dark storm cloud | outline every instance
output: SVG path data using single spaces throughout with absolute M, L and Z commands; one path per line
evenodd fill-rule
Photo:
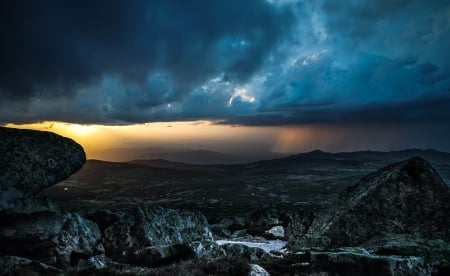
M 269 125 L 273 126 L 286 125 L 309 124 L 319 124 L 323 123 L 339 125 L 344 125 L 349 124 L 354 125 L 375 123 L 398 124 L 414 122 L 415 123 L 425 123 L 429 122 L 447 124 L 450 120 L 450 94 L 437 98 L 422 98 L 410 101 L 390 103 L 376 103 L 354 106 L 349 106 L 337 108 L 332 104 L 327 104 L 315 106 L 290 106 L 283 109 L 273 110 L 269 112 L 262 112 L 257 115 L 240 116 L 230 119 L 219 121 L 220 124 L 241 124 L 254 126 Z
M 73 96 L 81 88 L 94 84 L 106 75 L 112 75 L 126 82 L 135 84 L 140 91 L 144 85 L 147 96 L 140 100 L 138 107 L 154 106 L 166 100 L 174 100 L 211 75 L 224 72 L 231 78 L 244 81 L 256 70 L 267 53 L 294 21 L 288 10 L 274 9 L 264 1 L 188 1 L 101 1 L 19 1 L 2 1 L 0 11 L 2 40 L 0 78 L 1 100 L 25 100 L 35 97 L 44 98 L 48 97 Z M 155 71 L 165 73 L 171 79 L 171 88 L 167 89 L 164 85 L 147 80 L 148 74 Z
M 373 123 L 449 123 L 450 97 L 450 2 L 442 0 L 431 1 L 411 0 L 368 1 L 354 0 L 344 2 L 318 0 L 186 1 L 3 1 L 0 13 L 2 34 L 0 80 L 0 121 L 28 122 L 40 120 L 57 120 L 92 123 L 121 124 L 142 122 L 207 119 L 229 124 L 258 125 Z

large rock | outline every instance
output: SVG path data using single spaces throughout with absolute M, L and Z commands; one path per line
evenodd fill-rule
M 213 257 L 221 254 L 220 248 L 214 242 L 205 217 L 199 213 L 175 210 L 149 206 L 135 208 L 121 217 L 119 220 L 107 228 L 104 232 L 104 244 L 107 256 L 116 261 L 131 264 L 152 266 L 170 262 L 179 259 L 186 259 L 196 256 L 208 256 Z
M 410 275 L 423 276 L 432 274 L 431 266 L 422 257 L 391 255 L 379 255 L 369 253 L 366 249 L 358 247 L 348 247 L 325 251 L 308 250 L 300 252 L 285 252 L 281 257 L 268 259 L 264 259 L 258 263 L 266 269 L 270 274 L 277 275 L 344 275 L 348 276 L 371 275 L 375 276 Z
M 270 274 L 262 267 L 256 264 L 250 264 L 250 269 L 249 276 L 270 276 Z
M 384 256 L 373 255 L 364 252 L 364 249 L 358 250 L 351 248 L 351 250 L 346 249 L 336 252 L 311 252 L 311 263 L 313 268 L 320 271 L 324 271 L 336 273 L 339 275 L 358 275 L 389 276 L 393 275 L 416 276 L 430 275 L 431 273 L 430 268 L 421 257 Z
M 257 247 L 253 247 L 247 246 L 243 244 L 231 243 L 227 244 L 220 245 L 224 250 L 227 256 L 230 256 L 244 258 L 248 260 L 249 261 L 257 261 L 263 258 L 267 258 L 271 256 L 272 255 L 268 253 L 262 249 Z
M 45 188 L 54 184 L 66 178 L 76 171 L 80 169 L 84 163 L 86 158 L 83 148 L 73 140 L 48 132 L 0 127 L 0 210 L 13 207 L 20 198 L 34 195 Z
M 449 239 L 450 219 L 450 199 L 448 187 L 428 162 L 417 157 L 385 167 L 361 179 L 356 185 L 350 187 L 341 193 L 336 204 L 312 223 L 305 235 L 289 245 L 337 247 L 359 245 L 375 237 L 396 234 L 408 234 L 425 239 L 436 238 Z
M 404 256 L 418 256 L 423 258 L 432 269 L 432 275 L 450 275 L 450 242 L 446 242 L 440 239 L 432 240 L 421 239 L 410 235 L 392 235 L 386 237 L 376 238 L 372 239 L 363 245 L 370 253 L 378 255 L 383 255 L 387 256 L 391 255 Z
M 5 224 L 0 227 L 0 242 L 2 246 L 0 249 L 0 255 L 12 255 L 24 257 L 39 261 L 59 267 L 65 267 L 75 263 L 81 259 L 86 259 L 92 256 L 104 253 L 103 247 L 101 243 L 101 235 L 97 225 L 89 220 L 84 219 L 77 214 L 69 214 L 62 215 L 55 213 L 46 212 L 35 214 L 31 217 L 17 217 L 13 218 L 9 217 L 10 221 L 4 221 Z
M 99 228 L 94 222 L 82 218 L 79 214 L 75 213 L 73 214 L 69 213 L 64 215 L 63 220 L 63 226 L 60 232 L 55 236 L 51 240 L 54 245 L 54 252 L 57 263 L 61 263 L 63 266 L 75 263 L 80 259 L 86 259 L 94 255 L 104 254 L 104 248 L 101 242 L 101 234 Z

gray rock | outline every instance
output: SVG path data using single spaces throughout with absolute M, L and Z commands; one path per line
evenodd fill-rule
M 189 247 L 194 251 L 197 257 L 213 258 L 222 257 L 226 255 L 225 252 L 222 247 L 218 246 L 218 245 L 215 241 L 211 240 L 203 240 L 201 241 L 194 241 L 189 243 Z
M 370 253 L 380 255 L 385 255 L 414 256 L 423 257 L 426 262 L 431 266 L 433 275 L 449 275 L 450 269 L 450 243 L 439 239 L 435 240 L 430 240 L 422 239 L 409 235 L 393 235 L 386 237 L 380 237 L 372 239 L 363 245 Z
M 385 236 L 393 234 L 408 234 L 425 239 L 438 238 L 449 239 L 450 219 L 450 197 L 448 187 L 428 162 L 420 158 L 416 157 L 386 167 L 361 179 L 356 185 L 350 187 L 340 194 L 339 198 L 335 205 L 313 222 L 304 236 L 300 238 L 297 245 L 335 247 L 360 245 L 377 236 Z M 291 241 L 290 246 L 295 248 L 295 242 Z
M 225 250 L 226 256 L 229 256 L 243 258 L 247 259 L 249 261 L 257 261 L 263 258 L 267 258 L 271 256 L 271 255 L 262 249 L 260 248 L 254 247 L 250 247 L 243 244 L 239 244 L 229 243 L 228 244 L 224 244 L 220 246 Z
M 65 266 L 75 262 L 79 259 L 86 259 L 92 256 L 102 254 L 104 253 L 104 249 L 101 243 L 101 234 L 99 228 L 94 222 L 84 219 L 78 214 L 73 214 L 69 213 L 64 215 L 63 220 L 63 226 L 58 234 L 54 236 L 51 240 L 54 245 L 54 251 L 57 262 Z
M 299 214 L 292 215 L 289 223 L 286 228 L 285 235 L 288 242 L 288 246 L 294 248 L 298 250 L 300 246 L 303 247 L 303 244 L 298 244 L 299 241 L 307 234 L 309 229 L 313 223 L 316 219 L 316 214 L 311 211 L 303 212 Z
M 13 220 L 0 227 L 0 241 L 2 245 L 0 250 L 0 254 L 7 255 L 15 255 L 28 258 L 59 267 L 65 267 L 75 262 L 80 259 L 86 259 L 91 256 L 104 253 L 104 249 L 100 242 L 101 240 L 101 234 L 96 224 L 82 218 L 77 214 L 70 214 L 60 215 L 53 213 L 43 213 L 39 214 L 34 214 L 29 217 L 24 216 Z
M 66 178 L 81 168 L 84 163 L 86 158 L 83 148 L 73 140 L 48 132 L 0 127 L 0 210 L 14 207 L 16 201 L 23 197 L 32 196 L 45 188 L 54 184 Z
M 262 267 L 256 264 L 250 264 L 250 269 L 249 276 L 270 276 L 270 274 Z
M 333 252 L 311 252 L 311 261 L 313 268 L 316 268 L 321 271 L 328 271 L 336 273 L 340 275 L 358 275 L 389 276 L 394 275 L 403 276 L 416 276 L 431 275 L 431 268 L 425 263 L 423 258 L 419 257 L 385 256 L 381 256 L 364 253 L 364 250 L 352 250 Z
M 270 234 L 276 238 L 283 238 L 285 237 L 285 233 L 284 228 L 283 226 L 275 226 L 273 227 L 265 232 L 265 233 Z
M 203 256 L 208 255 L 212 255 L 221 250 L 217 250 L 218 245 L 214 243 L 205 217 L 199 213 L 175 210 L 149 206 L 150 207 L 135 208 L 125 214 L 116 222 L 107 228 L 104 232 L 104 243 L 107 256 L 111 257 L 114 261 L 139 265 L 157 265 L 166 262 L 170 262 L 177 259 L 183 259 L 190 258 L 199 254 Z

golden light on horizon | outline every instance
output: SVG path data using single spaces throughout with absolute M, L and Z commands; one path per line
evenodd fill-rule
M 96 158 L 101 159 L 102 152 L 112 149 L 142 149 L 156 147 L 178 149 L 197 149 L 210 150 L 239 155 L 268 153 L 266 152 L 291 153 L 307 152 L 316 149 L 330 151 L 381 150 L 386 149 L 389 144 L 385 143 L 405 140 L 402 136 L 397 136 L 397 126 L 393 125 L 389 127 L 371 129 L 363 126 L 304 125 L 291 126 L 265 127 L 223 125 L 208 121 L 185 121 L 183 122 L 161 122 L 126 125 L 118 125 L 80 124 L 61 122 L 44 122 L 28 124 L 6 124 L 7 127 L 48 131 L 70 138 L 82 145 L 89 159 Z M 424 144 L 424 149 L 428 146 Z
M 124 125 L 114 125 L 80 124 L 61 122 L 44 122 L 28 124 L 7 124 L 4 126 L 14 128 L 31 129 L 43 131 L 49 131 L 72 139 L 83 146 L 88 158 L 92 158 L 94 153 L 100 151 L 115 148 L 138 148 L 168 146 L 174 145 L 181 147 L 197 147 L 197 149 L 205 149 L 212 144 L 229 144 L 232 150 L 234 142 L 246 142 L 251 144 L 253 140 L 271 140 L 277 136 L 277 132 L 274 128 L 262 127 L 245 127 L 215 124 L 209 121 L 188 121 L 186 122 L 164 122 Z

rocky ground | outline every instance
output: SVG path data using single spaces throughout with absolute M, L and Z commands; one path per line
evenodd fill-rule
M 64 212 L 52 201 L 38 195 L 41 190 L 68 177 L 80 168 L 86 159 L 82 148 L 71 140 L 50 133 L 0 128 L 0 271 L 0 275 L 230 275 L 450 275 L 449 188 L 429 163 L 421 158 L 413 158 L 387 166 L 362 178 L 359 182 L 341 192 L 330 208 L 320 211 L 299 208 L 290 211 L 268 208 L 226 216 L 206 217 L 199 212 L 178 210 L 151 205 L 144 205 L 121 209 L 109 208 Z

